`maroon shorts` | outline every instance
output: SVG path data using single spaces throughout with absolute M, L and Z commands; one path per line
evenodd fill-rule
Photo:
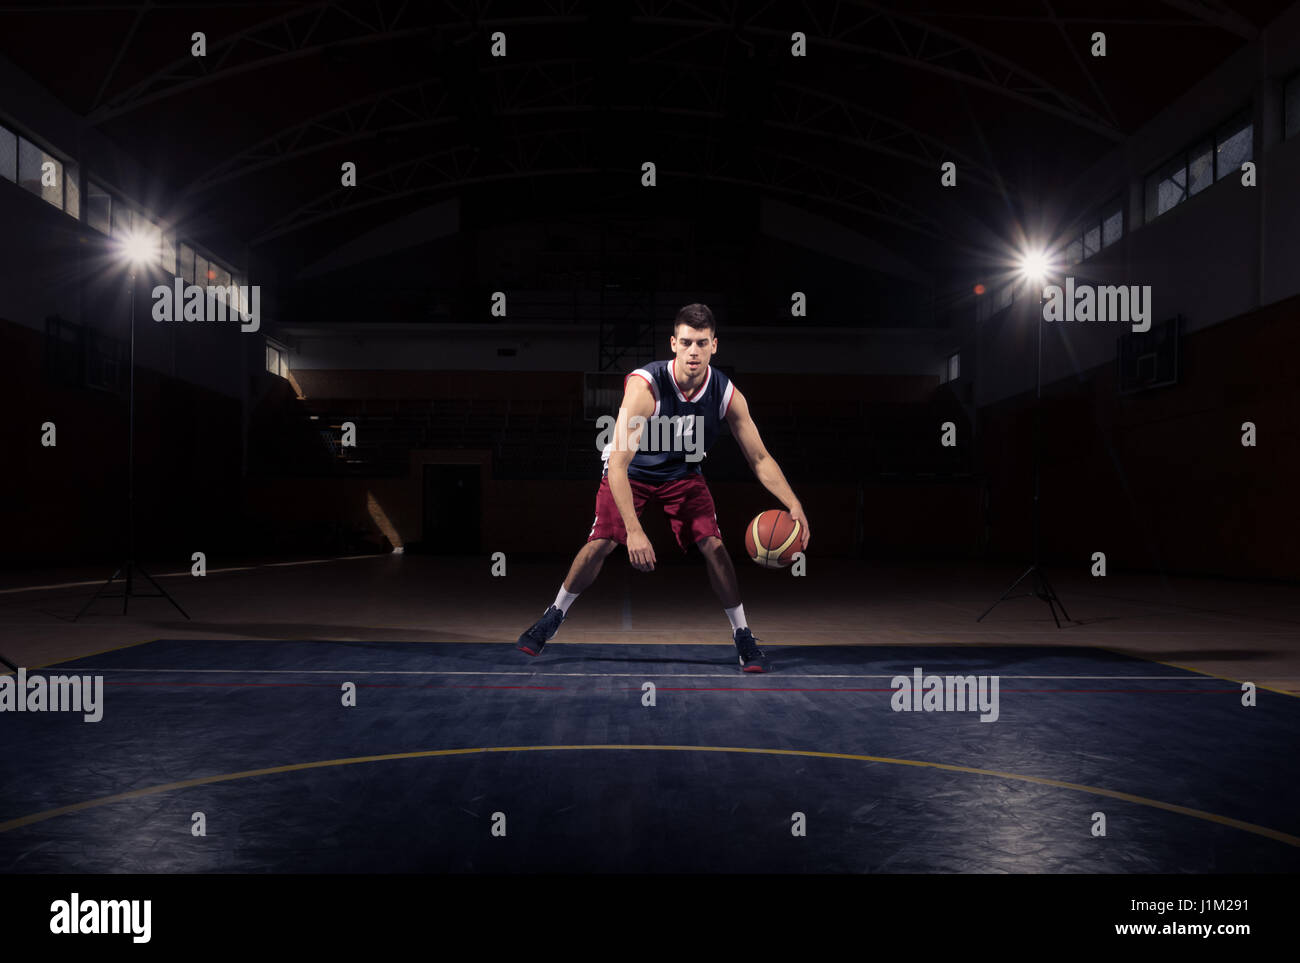
M 633 496 L 635 513 L 639 519 L 648 501 L 655 500 L 662 506 L 681 550 L 685 553 L 691 544 L 709 536 L 721 536 L 713 500 L 703 476 L 698 473 L 683 478 L 661 483 L 651 483 L 629 478 Z M 628 534 L 609 487 L 608 475 L 603 475 L 596 497 L 596 515 L 587 540 L 611 539 L 625 546 Z

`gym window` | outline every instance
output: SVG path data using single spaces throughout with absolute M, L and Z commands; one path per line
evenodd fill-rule
M 87 180 L 86 221 L 88 225 L 106 235 L 110 233 L 111 225 L 112 197 L 107 191 L 92 181 Z
M 267 371 L 277 376 L 287 378 L 289 370 L 286 350 L 268 341 L 266 345 L 266 367 Z
M 1172 158 L 1147 176 L 1145 184 L 1145 207 L 1146 221 L 1150 222 L 1221 179 L 1239 171 L 1243 163 L 1253 158 L 1253 125 L 1244 113 L 1194 145 Z
M 1216 137 L 1215 168 L 1215 181 L 1234 174 L 1239 174 L 1242 165 L 1253 158 L 1253 126 L 1250 121 L 1244 118 L 1239 118 L 1236 122 L 1226 126 L 1219 131 Z
M 79 166 L 71 161 L 64 165 L 63 175 L 64 195 L 64 204 L 63 208 L 66 213 L 76 219 L 80 220 L 81 201 L 80 180 L 80 173 Z
M 133 219 L 134 232 L 142 238 L 147 245 L 150 253 L 149 265 L 156 265 L 160 263 L 162 247 L 162 228 L 142 215 L 137 213 Z
M 1296 72 L 1285 83 L 1283 89 L 1284 138 L 1289 138 L 1300 132 L 1300 72 Z M 3 158 L 3 146 L 0 142 L 0 162 Z
M 990 292 L 987 296 L 980 297 L 976 304 L 976 321 L 981 322 L 987 320 L 1011 304 L 1014 299 L 1016 282 L 1011 282 Z
M 17 138 L 15 134 L 4 127 L 0 127 L 0 176 L 12 182 L 17 181 Z
M 130 236 L 132 229 L 132 211 L 119 202 L 113 205 L 111 213 L 111 237 L 122 239 Z
M 1123 235 L 1123 208 L 1121 200 L 1116 199 L 1091 217 L 1069 240 L 1064 249 L 1064 260 L 1066 265 L 1072 265 L 1089 258 L 1118 241 Z
M 211 281 L 211 285 L 219 291 L 218 299 L 223 303 L 227 303 L 227 296 L 231 282 L 231 277 L 229 272 L 223 267 L 216 262 L 210 262 L 210 269 L 212 276 Z
M 26 139 L 20 137 L 18 147 L 18 176 L 20 185 L 60 210 L 64 209 L 64 172 L 62 162 Z M 46 183 L 45 165 L 53 164 L 53 184 Z

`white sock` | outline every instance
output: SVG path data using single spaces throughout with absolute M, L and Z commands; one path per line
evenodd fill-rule
M 567 612 L 573 601 L 577 599 L 580 593 L 571 593 L 565 590 L 563 582 L 553 604 L 557 607 L 567 616 Z
M 747 623 L 744 612 L 743 604 L 724 610 L 731 623 L 734 632 L 741 628 L 747 627 Z

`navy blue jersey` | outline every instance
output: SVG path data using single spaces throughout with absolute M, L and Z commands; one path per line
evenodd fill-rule
M 684 396 L 673 374 L 675 358 L 651 362 L 631 372 L 625 379 L 641 377 L 648 383 L 655 401 L 653 414 L 643 429 L 639 446 L 629 465 L 628 477 L 654 483 L 678 479 L 702 473 L 701 465 L 706 453 L 717 438 L 734 393 L 734 387 L 726 375 L 711 366 L 707 367 L 704 381 L 689 398 Z M 606 471 L 613 442 L 605 446 L 602 457 Z

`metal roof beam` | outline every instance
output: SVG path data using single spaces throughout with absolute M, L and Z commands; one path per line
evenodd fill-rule
M 395 87 L 311 117 L 222 160 L 189 185 L 187 191 L 202 191 L 309 154 L 377 137 L 382 132 L 414 131 L 451 123 L 457 118 L 441 113 L 449 95 L 437 80 Z M 839 96 L 800 84 L 774 83 L 773 117 L 761 125 L 770 129 L 832 140 L 866 151 L 897 159 L 935 173 L 943 160 L 956 160 L 969 181 L 987 190 L 1000 191 L 998 174 L 971 156 L 910 125 Z M 591 77 L 577 77 L 573 60 L 556 60 L 501 65 L 484 74 L 520 74 L 517 81 L 510 79 L 497 86 L 510 89 L 509 103 L 493 106 L 496 117 L 515 117 L 595 111 L 596 105 L 579 101 L 578 91 L 595 83 Z M 683 106 L 667 106 L 674 88 L 671 84 L 659 91 L 661 103 L 655 112 L 699 117 L 714 122 L 726 121 L 725 107 L 706 89 L 704 96 L 716 109 L 700 111 L 684 105 L 699 103 L 701 93 L 693 88 L 682 93 Z M 692 75 L 699 81 L 710 75 L 716 91 L 724 77 L 721 68 L 698 68 Z M 641 105 L 618 105 L 609 109 L 619 112 Z M 669 63 L 660 65 L 675 70 L 689 65 Z M 428 93 L 436 93 L 436 103 L 425 98 Z
M 419 194 L 454 190 L 474 184 L 533 177 L 600 173 L 586 127 L 569 130 L 550 130 L 537 135 L 542 142 L 532 156 L 549 152 L 543 163 L 521 166 L 484 157 L 466 144 L 412 158 L 368 175 L 362 186 L 349 190 L 331 190 L 302 205 L 266 229 L 250 243 L 255 246 L 302 229 L 379 204 Z M 954 241 L 938 222 L 880 188 L 795 155 L 770 152 L 760 156 L 718 158 L 714 152 L 703 152 L 706 160 L 701 170 L 692 171 L 660 166 L 659 177 L 742 185 L 822 203 L 837 209 L 850 211 L 947 242 Z M 698 150 L 701 138 L 670 132 L 655 132 L 661 144 L 678 138 L 681 151 Z M 716 144 L 721 138 L 707 134 L 705 139 Z M 575 156 L 574 143 L 582 147 Z

